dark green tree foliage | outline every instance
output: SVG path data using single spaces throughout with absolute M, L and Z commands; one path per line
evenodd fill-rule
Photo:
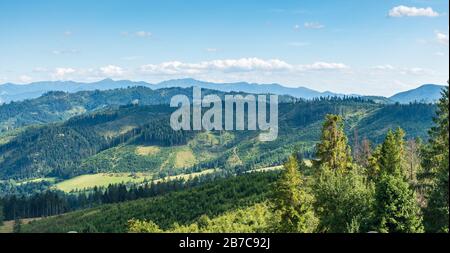
M 393 133 L 390 129 L 386 136 L 385 140 L 381 146 L 381 152 L 380 157 L 378 161 L 380 168 L 381 173 L 385 173 L 398 176 L 406 176 L 403 167 L 403 161 L 405 153 L 404 152 L 404 135 L 405 135 L 403 130 L 399 128 Z
M 347 138 L 344 132 L 344 128 L 343 121 L 341 117 L 337 115 L 327 115 L 322 130 L 321 140 L 317 147 L 317 152 L 316 156 L 319 161 L 318 162 L 320 166 L 324 166 L 334 170 L 345 170 L 351 167 L 351 151 L 349 146 L 347 142 Z
M 376 183 L 375 206 L 375 227 L 378 231 L 386 233 L 414 233 L 423 232 L 422 217 L 421 211 L 416 198 L 415 192 L 408 183 L 403 170 L 404 142 L 403 137 L 404 135 L 403 130 L 399 129 L 395 132 L 389 131 L 383 144 L 382 144 L 380 156 L 377 161 L 380 168 L 380 175 Z
M 366 177 L 352 164 L 350 154 L 350 149 L 347 144 L 347 137 L 343 130 L 344 126 L 341 117 L 334 115 L 327 115 L 326 120 L 323 126 L 321 142 L 318 145 L 318 155 L 319 160 L 318 165 L 319 169 L 313 185 L 313 190 L 315 198 L 315 211 L 320 218 L 318 231 L 323 232 L 362 232 L 367 231 L 370 219 L 372 215 L 371 210 L 373 195 L 373 188 L 371 184 L 367 182 Z
M 83 162 L 102 152 L 133 144 L 183 145 L 191 138 L 190 133 L 173 132 L 168 126 L 169 116 L 174 109 L 166 105 L 142 106 L 146 104 L 158 103 L 158 96 L 164 96 L 163 101 L 170 101 L 170 94 L 192 94 L 192 89 L 172 89 L 153 91 L 143 88 L 133 88 L 120 90 L 96 92 L 83 92 L 75 94 L 60 93 L 50 94 L 33 101 L 16 103 L 17 107 L 9 104 L 0 106 L 0 117 L 3 117 L 1 109 L 6 108 L 9 113 L 5 115 L 4 124 L 14 121 L 15 108 L 20 109 L 18 118 L 32 117 L 30 122 L 43 123 L 51 121 L 60 121 L 74 115 L 66 111 L 85 109 L 90 113 L 75 117 L 65 123 L 41 125 L 8 133 L 9 137 L 5 139 L 0 135 L 0 142 L 6 144 L 0 145 L 0 179 L 19 179 L 52 176 L 67 178 L 82 174 L 108 171 L 111 166 L 104 166 L 109 158 L 104 156 L 99 163 L 83 166 Z M 406 105 L 396 107 L 392 110 L 384 110 L 388 105 L 377 104 L 362 98 L 322 98 L 309 101 L 298 101 L 294 103 L 281 103 L 279 107 L 280 117 L 284 119 L 280 124 L 280 133 L 277 141 L 266 143 L 257 143 L 253 141 L 256 135 L 254 131 L 243 131 L 233 132 L 235 139 L 219 145 L 223 150 L 220 156 L 211 160 L 203 161 L 198 166 L 204 168 L 210 168 L 222 164 L 229 165 L 226 161 L 234 147 L 238 147 L 243 164 L 239 170 L 244 170 L 255 167 L 276 165 L 287 158 L 295 147 L 301 146 L 301 151 L 306 158 L 314 158 L 314 145 L 320 137 L 320 130 L 316 125 L 328 114 L 348 115 L 361 112 L 365 116 L 352 123 L 360 133 L 376 143 L 387 125 L 399 125 L 407 129 L 410 135 L 424 137 L 435 109 L 435 105 Z M 145 158 L 115 167 L 116 171 L 141 171 L 155 167 L 152 163 L 146 164 Z M 58 107 L 52 116 L 40 118 L 41 110 L 53 105 Z M 137 98 L 142 105 L 124 105 Z M 249 155 L 247 150 L 257 146 L 259 151 Z M 154 124 L 160 120 L 167 121 L 162 124 Z M 124 129 L 130 130 L 123 134 Z
M 67 194 L 63 192 L 52 191 L 48 190 L 29 195 L 25 194 L 14 194 L 1 198 L 0 201 L 4 203 L 4 215 L 7 220 L 12 220 L 18 217 L 24 218 L 43 217 L 55 215 L 75 210 L 89 208 L 105 204 L 116 203 L 157 196 L 172 192 L 189 189 L 193 187 L 201 185 L 223 176 L 219 174 L 211 174 L 197 177 L 187 181 L 181 179 L 155 183 L 147 183 L 140 185 L 113 184 L 105 188 L 96 187 L 85 191 L 80 191 Z
M 428 202 L 428 206 L 425 211 L 425 223 L 427 231 L 434 232 L 449 232 L 449 88 L 448 85 L 442 93 L 442 97 L 439 101 L 438 106 L 437 115 L 434 121 L 436 125 L 432 128 L 430 132 L 429 151 L 426 155 L 426 161 L 423 166 L 424 166 L 429 174 L 435 175 L 434 180 L 432 180 L 432 190 Z
M 327 168 L 323 168 L 313 187 L 314 195 L 316 199 L 315 206 L 316 213 L 320 217 L 320 221 L 318 229 L 319 232 L 342 233 L 368 232 L 373 214 L 372 210 L 374 193 L 373 185 L 369 183 L 364 175 L 357 169 L 346 171 L 338 171 Z
M 162 229 L 168 229 L 176 222 L 181 225 L 188 225 L 195 221 L 203 215 L 214 217 L 234 209 L 251 206 L 264 201 L 268 199 L 272 184 L 279 176 L 275 173 L 253 173 L 240 176 L 217 180 L 185 191 L 173 192 L 157 197 L 143 199 L 116 204 L 104 205 L 91 209 L 78 211 L 59 216 L 44 219 L 22 226 L 22 232 L 61 232 L 76 231 L 80 232 L 95 228 L 96 232 L 128 232 L 128 221 L 132 219 L 151 220 Z
M 274 201 L 274 212 L 278 213 L 281 217 L 280 223 L 275 228 L 277 232 L 292 233 L 298 232 L 302 233 L 307 232 L 312 232 L 314 228 L 315 219 L 312 205 L 313 197 L 305 191 L 305 186 L 301 175 L 299 171 L 299 164 L 295 156 L 291 155 L 288 160 L 284 165 L 284 170 L 282 173 L 280 178 L 275 185 L 273 203 Z
M 12 141 L 0 147 L 0 153 L 3 159 L 0 160 L 0 176 L 5 177 L 15 177 L 19 178 L 34 177 L 39 177 L 50 173 L 57 169 L 70 168 L 78 164 L 81 159 L 92 155 L 107 147 L 108 144 L 106 139 L 91 131 L 86 131 L 82 128 L 74 128 L 63 126 L 50 126 L 52 127 L 36 128 L 30 129 Z
M 139 130 L 137 138 L 133 142 L 137 144 L 150 145 L 170 146 L 183 145 L 187 143 L 187 142 L 193 135 L 191 131 L 175 131 L 170 127 L 169 123 L 169 119 L 165 119 L 161 120 L 158 120 L 142 127 Z
M 416 201 L 416 197 L 414 192 L 406 181 L 402 178 L 396 175 L 383 174 L 380 180 L 377 184 L 376 193 L 376 208 L 375 212 L 376 228 L 379 232 L 388 233 L 419 233 L 424 231 L 423 229 L 421 211 Z

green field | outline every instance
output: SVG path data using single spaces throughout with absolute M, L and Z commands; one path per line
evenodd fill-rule
M 149 173 L 99 173 L 97 174 L 91 174 L 79 176 L 74 178 L 57 183 L 54 187 L 59 190 L 66 192 L 71 192 L 76 190 L 80 190 L 92 188 L 96 186 L 99 187 L 106 187 L 111 184 L 130 183 L 141 183 L 145 181 L 151 181 L 153 178 L 153 174 Z M 167 181 L 179 179 L 188 179 L 194 177 L 212 173 L 217 171 L 213 169 L 197 172 L 199 173 L 182 174 L 174 176 L 170 176 L 162 178 L 163 179 L 154 180 L 155 183 L 162 181 Z
M 81 190 L 89 188 L 98 187 L 106 187 L 111 184 L 128 183 L 140 183 L 146 180 L 152 180 L 152 174 L 142 173 L 99 173 L 97 174 L 93 174 L 83 175 L 67 180 L 57 183 L 54 187 L 59 190 L 66 192 L 70 192 L 76 190 Z

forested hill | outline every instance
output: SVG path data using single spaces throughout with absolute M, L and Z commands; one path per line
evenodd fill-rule
M 107 107 L 125 105 L 133 103 L 138 103 L 142 105 L 150 105 L 169 104 L 172 97 L 176 95 L 185 95 L 192 98 L 192 88 L 165 88 L 154 90 L 147 87 L 138 86 L 134 87 L 106 90 L 82 91 L 74 93 L 68 93 L 60 91 L 55 91 L 49 92 L 38 98 L 0 105 L 0 133 L 17 128 L 37 124 L 42 124 L 65 120 L 73 116 L 95 111 Z M 223 97 L 225 93 L 218 91 L 202 89 L 202 93 L 206 95 L 213 94 Z M 281 96 L 279 101 L 284 102 L 296 101 L 295 98 L 288 96 Z M 245 94 L 243 93 L 229 93 L 232 94 Z
M 139 105 L 129 105 L 118 108 L 111 108 L 75 117 L 63 123 L 54 123 L 26 129 L 7 140 L 0 147 L 0 179 L 13 178 L 18 179 L 43 177 L 47 176 L 65 178 L 88 173 L 111 172 L 147 172 L 156 173 L 159 177 L 214 168 L 224 168 L 245 170 L 253 168 L 265 167 L 279 164 L 295 149 L 310 158 L 314 152 L 314 147 L 318 140 L 322 122 L 326 114 L 341 114 L 346 122 L 346 131 L 350 137 L 357 133 L 360 139 L 367 138 L 375 143 L 380 143 L 389 128 L 403 127 L 407 134 L 406 138 L 427 138 L 427 129 L 431 128 L 435 106 L 424 104 L 396 105 L 384 105 L 356 98 L 342 99 L 337 98 L 279 104 L 279 135 L 276 141 L 260 143 L 257 137 L 259 133 L 254 131 L 206 132 L 174 132 L 169 125 L 169 116 L 174 109 L 166 105 L 143 106 Z M 92 93 L 98 96 L 104 93 Z M 188 94 L 190 90 L 183 90 Z

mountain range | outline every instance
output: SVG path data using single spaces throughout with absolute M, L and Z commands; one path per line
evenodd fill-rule
M 303 87 L 286 87 L 279 84 L 262 84 L 242 82 L 234 83 L 218 83 L 206 82 L 193 79 L 179 79 L 164 81 L 156 84 L 152 84 L 145 82 L 137 82 L 126 80 L 115 81 L 111 79 L 106 79 L 98 82 L 90 83 L 84 83 L 69 81 L 48 81 L 31 83 L 26 85 L 22 85 L 10 83 L 0 85 L 0 103 L 7 103 L 13 101 L 19 101 L 27 99 L 37 98 L 47 92 L 52 91 L 76 92 L 80 91 L 103 90 L 141 86 L 148 87 L 155 90 L 157 89 L 175 87 L 182 88 L 186 88 L 194 86 L 225 92 L 233 91 L 238 92 L 266 94 L 289 95 L 297 98 L 308 99 L 337 96 L 337 97 L 350 96 L 358 97 L 363 95 L 347 94 L 341 94 L 328 91 L 322 92 Z M 384 103 L 393 103 L 397 102 L 402 103 L 418 102 L 433 103 L 440 97 L 440 91 L 444 86 L 432 84 L 427 84 L 415 89 L 399 93 L 389 98 L 376 96 L 374 100 Z

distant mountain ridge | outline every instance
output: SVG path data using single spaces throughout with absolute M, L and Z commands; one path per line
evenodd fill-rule
M 153 89 L 169 88 L 173 87 L 186 88 L 194 86 L 218 91 L 227 92 L 233 91 L 238 92 L 266 94 L 268 93 L 280 95 L 289 95 L 297 98 L 308 99 L 335 96 L 339 97 L 348 96 L 361 96 L 361 95 L 333 93 L 329 91 L 321 92 L 304 87 L 295 87 L 297 88 L 283 86 L 275 83 L 271 84 L 262 84 L 242 82 L 232 83 L 218 83 L 206 82 L 188 78 L 186 79 L 177 79 L 165 81 L 155 84 L 144 82 L 137 82 L 126 80 L 115 81 L 111 79 L 107 79 L 92 83 L 84 83 L 69 81 L 37 82 L 25 85 L 21 85 L 9 83 L 0 85 L 0 104 L 9 102 L 35 98 L 39 97 L 45 93 L 51 91 L 62 91 L 71 93 L 80 91 L 105 90 L 141 86 L 147 87 Z M 397 94 L 389 98 L 379 97 L 378 101 L 384 103 L 397 102 L 401 103 L 418 102 L 434 102 L 439 98 L 441 89 L 446 86 L 427 84 L 416 89 Z
M 402 103 L 402 104 L 414 102 L 427 103 L 435 103 L 441 96 L 441 90 L 446 86 L 431 84 L 425 84 L 415 89 L 409 90 L 404 92 L 398 93 L 390 97 L 389 99 L 395 102 Z
M 229 92 L 233 91 L 237 92 L 254 93 L 260 94 L 263 93 L 270 93 L 280 95 L 288 95 L 293 96 L 298 98 L 309 99 L 321 97 L 336 96 L 344 96 L 343 94 L 339 94 L 327 91 L 325 92 L 321 92 L 311 89 L 303 87 L 299 87 L 295 88 L 287 87 L 275 83 L 271 84 L 262 84 L 242 82 L 234 83 L 214 83 L 201 81 L 193 79 L 177 79 L 162 82 L 153 86 L 157 88 L 180 87 L 185 88 L 193 86 L 209 89 L 217 90 L 225 92 Z

